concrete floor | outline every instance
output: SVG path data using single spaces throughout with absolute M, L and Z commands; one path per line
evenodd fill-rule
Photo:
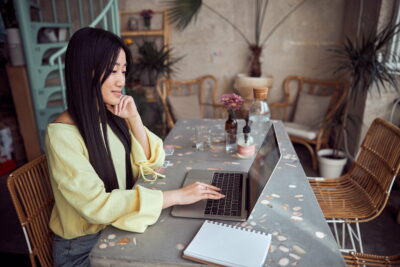
M 400 253 L 400 224 L 397 224 L 396 219 L 397 214 L 400 208 L 400 189 L 396 184 L 391 193 L 389 201 L 385 209 L 379 217 L 370 222 L 360 224 L 364 249 L 364 253 L 368 253 L 382 255 L 391 255 Z M 11 200 L 7 199 L 8 195 L 5 185 L 6 177 L 0 177 L 0 196 L 2 196 L 0 207 L 1 214 L 8 214 L 4 219 L 0 220 L 0 237 L 0 259 L 4 260 L 11 260 L 7 262 L 13 262 L 13 266 L 20 266 L 18 267 L 30 266 L 29 257 L 25 254 L 20 254 L 27 250 L 16 216 L 15 212 L 12 208 Z M 313 177 L 318 176 L 311 168 L 309 161 L 309 156 L 304 148 L 296 145 L 295 148 L 298 154 L 307 176 Z

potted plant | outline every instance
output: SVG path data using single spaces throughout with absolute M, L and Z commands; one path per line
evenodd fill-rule
M 208 9 L 230 25 L 243 39 L 247 44 L 251 55 L 247 74 L 238 74 L 235 83 L 235 87 L 245 99 L 251 99 L 253 96 L 252 91 L 254 87 L 272 87 L 272 76 L 262 77 L 261 61 L 260 60 L 265 44 L 284 21 L 306 1 L 304 0 L 295 5 L 292 9 L 275 24 L 266 36 L 263 36 L 263 31 L 264 23 L 269 0 L 255 0 L 255 11 L 254 15 L 255 21 L 254 27 L 255 39 L 251 41 L 246 36 L 239 27 L 238 27 L 222 14 L 201 0 L 167 0 L 166 3 L 168 6 L 168 14 L 172 23 L 174 23 L 177 29 L 182 30 L 186 28 L 199 12 L 201 7 L 203 6 Z
M 337 62 L 335 73 L 342 72 L 347 76 L 350 82 L 349 91 L 338 112 L 325 123 L 329 123 L 333 131 L 333 147 L 330 151 L 324 150 L 318 151 L 321 175 L 324 177 L 339 177 L 346 162 L 346 155 L 350 157 L 345 149 L 346 153 L 339 150 L 347 147 L 346 138 L 349 132 L 349 124 L 354 123 L 357 118 L 349 115 L 349 108 L 357 102 L 361 96 L 373 88 L 372 85 L 375 84 L 379 94 L 382 86 L 387 91 L 387 84 L 399 92 L 398 84 L 395 75 L 395 69 L 390 65 L 383 61 L 383 54 L 395 35 L 399 33 L 400 29 L 400 24 L 388 24 L 375 34 L 366 34 L 361 38 L 357 38 L 353 40 L 347 37 L 342 47 L 336 47 L 330 50 Z M 340 166 L 332 175 L 325 172 L 327 165 L 330 170 L 335 166 Z M 392 53 L 391 57 L 398 61 L 398 55 Z
M 129 75 L 127 79 L 128 83 L 135 82 L 139 82 L 142 88 L 144 88 L 146 93 L 146 97 L 150 99 L 154 98 L 155 87 L 157 80 L 163 76 L 167 76 L 171 74 L 177 70 L 175 64 L 183 57 L 172 57 L 172 49 L 167 48 L 166 46 L 158 47 L 155 42 L 145 41 L 142 44 L 138 45 L 138 51 L 139 57 L 135 58 L 134 61 L 133 71 Z M 129 40 L 125 40 L 125 43 L 132 44 Z

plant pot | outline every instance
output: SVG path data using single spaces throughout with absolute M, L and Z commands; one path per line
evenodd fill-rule
M 153 102 L 157 102 L 158 97 L 157 95 L 155 86 L 142 86 L 142 90 L 143 89 L 146 101 L 151 103 Z
M 334 150 L 330 149 L 322 149 L 317 152 L 319 165 L 319 169 L 321 177 L 329 178 L 333 178 L 340 177 L 342 173 L 344 167 L 347 161 L 347 158 L 344 152 L 340 151 L 339 151 L 338 155 L 344 158 L 339 159 L 335 159 L 325 157 L 331 155 L 332 155 Z
M 273 84 L 273 77 L 271 76 L 254 77 L 250 77 L 245 74 L 241 73 L 236 76 L 235 80 L 234 87 L 245 100 L 251 101 L 253 98 L 253 88 L 262 87 L 266 87 L 271 88 Z

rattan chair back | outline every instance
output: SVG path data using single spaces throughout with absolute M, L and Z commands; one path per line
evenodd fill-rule
M 346 230 L 349 234 L 352 245 L 352 250 L 363 252 L 361 233 L 359 223 L 370 221 L 380 215 L 386 205 L 394 182 L 400 170 L 400 129 L 392 124 L 380 118 L 376 118 L 372 123 L 366 135 L 360 148 L 360 152 L 356 160 L 349 171 L 341 177 L 335 178 L 330 178 L 308 179 L 311 185 L 320 206 L 328 222 L 332 223 L 337 242 L 339 242 L 339 235 L 337 230 L 336 223 L 342 224 L 342 235 L 340 247 L 344 251 L 346 251 Z M 356 230 L 352 229 L 351 224 L 355 224 Z M 357 250 L 355 241 L 357 241 L 359 247 Z
M 165 115 L 167 126 L 170 130 L 174 126 L 175 120 L 168 100 L 168 96 L 181 96 L 196 95 L 199 101 L 200 113 L 203 118 L 215 118 L 222 117 L 221 112 L 224 112 L 223 105 L 216 102 L 216 96 L 218 85 L 217 79 L 211 75 L 205 75 L 195 79 L 189 80 L 177 80 L 162 78 L 157 81 L 156 89 L 162 103 Z
M 297 104 L 301 93 L 318 96 L 331 96 L 330 102 L 325 118 L 331 117 L 337 110 L 343 101 L 346 95 L 348 86 L 346 82 L 314 79 L 300 76 L 287 76 L 283 82 L 283 101 L 272 103 L 273 108 L 272 111 L 272 118 L 279 119 L 285 121 L 292 121 L 297 108 Z
M 357 253 L 344 253 L 343 255 L 345 262 L 348 267 L 379 266 L 383 266 L 388 267 L 393 266 L 400 266 L 400 254 L 395 255 L 391 256 L 380 256 L 371 254 Z
M 349 172 L 345 175 L 352 181 L 358 185 L 367 195 L 374 209 L 369 211 L 372 214 L 365 214 L 371 219 L 379 215 L 384 208 L 388 200 L 392 186 L 396 177 L 399 173 L 400 167 L 400 128 L 382 119 L 378 118 L 373 121 L 366 135 L 360 148 L 360 153 Z
M 297 109 L 299 100 L 301 93 L 314 96 L 326 96 L 330 97 L 329 105 L 325 114 L 323 114 L 323 120 L 317 123 L 313 128 L 317 133 L 316 138 L 312 139 L 293 135 L 289 135 L 292 142 L 304 145 L 310 153 L 312 160 L 312 166 L 315 171 L 317 168 L 317 151 L 322 148 L 327 147 L 332 126 L 332 120 L 344 101 L 348 92 L 348 83 L 345 81 L 323 80 L 315 79 L 299 76 L 287 76 L 283 82 L 283 100 L 279 102 L 274 102 L 269 104 L 273 120 L 274 119 L 282 120 L 285 122 L 293 122 Z
M 42 267 L 53 266 L 52 251 L 52 245 L 53 235 L 49 227 L 50 217 L 54 202 L 53 194 L 50 182 L 46 156 L 43 155 L 26 164 L 10 174 L 7 181 L 7 185 L 25 237 L 30 255 L 30 259 L 32 266 L 36 266 L 38 261 Z
M 386 205 L 395 179 L 399 173 L 400 169 L 400 129 L 394 125 L 380 118 L 376 118 L 372 123 L 362 143 L 358 157 L 348 172 L 341 177 L 332 179 L 326 178 L 322 181 L 314 180 L 310 180 L 312 187 L 326 218 L 332 218 L 343 219 L 349 223 L 356 222 L 364 222 L 372 220 L 380 214 Z

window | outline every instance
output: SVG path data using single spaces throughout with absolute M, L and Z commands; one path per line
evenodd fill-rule
M 387 50 L 386 59 L 387 63 L 391 69 L 396 70 L 400 70 L 400 34 L 396 34 L 393 39 Z M 396 0 L 393 6 L 394 8 L 392 23 L 395 25 L 400 23 L 400 1 Z

